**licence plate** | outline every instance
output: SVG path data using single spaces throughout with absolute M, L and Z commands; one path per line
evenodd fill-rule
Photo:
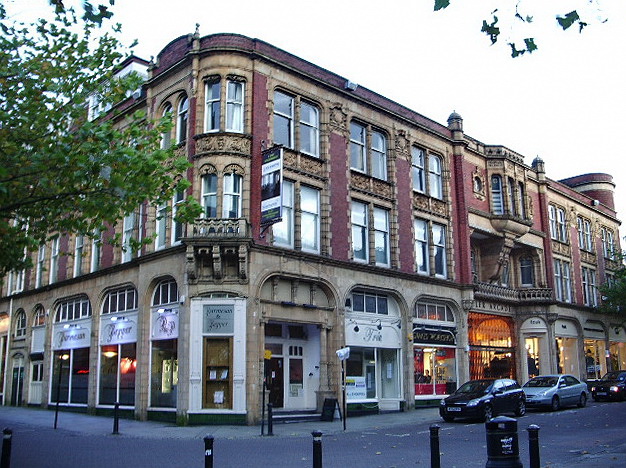
M 607 392 L 597 392 L 596 394 L 600 396 L 607 396 Z
M 461 410 L 461 408 L 459 407 L 450 407 L 446 409 L 450 412 L 460 412 Z

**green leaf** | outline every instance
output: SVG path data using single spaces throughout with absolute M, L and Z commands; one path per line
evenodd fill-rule
M 566 30 L 570 27 L 576 22 L 580 20 L 580 17 L 575 9 L 564 16 L 556 16 L 557 21 L 562 28 Z
M 488 24 L 486 20 L 483 20 L 483 24 L 482 27 L 481 32 L 483 32 L 489 36 L 492 44 L 495 44 L 497 41 L 500 33 L 500 29 L 496 25 L 498 21 L 498 17 L 494 15 L 492 23 Z
M 442 9 L 444 9 L 448 7 L 450 3 L 450 0 L 435 0 L 434 5 L 434 11 L 438 11 Z

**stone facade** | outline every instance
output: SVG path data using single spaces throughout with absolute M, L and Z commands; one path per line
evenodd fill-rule
M 21 288 L 15 288 L 15 278 L 6 278 L 0 300 L 0 339 L 3 367 L 3 404 L 27 404 L 46 407 L 57 402 L 92 412 L 110 412 L 113 401 L 139 419 L 170 419 L 182 424 L 207 422 L 258 423 L 264 402 L 272 402 L 279 411 L 319 411 L 325 398 L 341 397 L 341 375 L 345 370 L 348 410 L 354 412 L 401 410 L 434 403 L 470 378 L 506 375 L 522 381 L 537 373 L 566 371 L 586 380 L 613 365 L 625 365 L 626 331 L 601 314 L 588 296 L 617 266 L 606 251 L 609 232 L 615 249 L 620 247 L 609 175 L 557 182 L 546 178 L 543 160 L 526 166 L 524 157 L 505 147 L 486 145 L 464 134 L 462 117 L 454 112 L 445 126 L 262 41 L 226 34 L 200 37 L 196 34 L 174 39 L 158 56 L 134 108 L 142 105 L 153 118 L 170 112 L 175 124 L 171 134 L 163 137 L 191 162 L 189 193 L 205 207 L 205 216 L 184 227 L 172 221 L 175 200 L 166 212 L 147 203 L 138 209 L 132 235 L 156 239 L 127 259 L 119 249 L 84 238 L 62 236 L 58 261 L 52 257 L 53 245 L 36 256 Z M 282 143 L 283 223 L 261 226 L 263 150 Z M 617 356 L 587 365 L 582 345 Z M 590 248 L 579 247 L 578 218 L 589 221 Z M 352 355 L 341 363 L 335 351 L 349 345 Z M 76 251 L 84 268 L 75 276 Z M 52 261 L 60 272 L 52 279 Z

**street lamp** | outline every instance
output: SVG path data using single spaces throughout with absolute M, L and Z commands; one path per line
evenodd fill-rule
M 62 377 L 63 365 L 63 361 L 67 361 L 69 358 L 69 354 L 65 353 L 59 356 L 59 368 L 57 386 L 57 397 L 55 413 L 54 429 L 57 429 L 58 416 L 60 397 L 60 389 Z

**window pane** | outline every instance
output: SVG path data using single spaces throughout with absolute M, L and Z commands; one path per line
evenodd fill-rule
M 425 192 L 424 160 L 424 152 L 419 148 L 413 147 L 411 148 L 412 158 L 412 169 L 413 189 L 420 192 Z
M 320 207 L 320 195 L 318 190 L 304 186 L 301 189 L 301 237 L 302 249 L 308 251 L 319 252 L 319 243 L 320 221 L 319 215 Z
M 351 168 L 364 172 L 366 167 L 365 155 L 366 129 L 362 126 L 355 123 L 351 123 L 351 134 L 350 138 L 351 156 Z
M 243 99 L 244 83 L 238 82 L 228 81 L 227 84 L 226 125 L 226 131 L 243 132 Z
M 274 99 L 274 142 L 277 144 L 281 144 L 289 148 L 293 148 L 293 98 L 284 94 L 279 92 L 275 92 Z
M 303 102 L 301 106 L 300 144 L 301 151 L 314 156 L 319 156 L 319 114 L 317 108 L 307 103 Z
M 272 229 L 275 243 L 293 248 L 293 231 L 294 227 L 293 210 L 293 198 L 294 186 L 293 182 L 283 180 L 282 191 L 282 198 L 283 202 L 282 213 L 282 221 L 278 223 L 273 224 Z
M 207 83 L 206 109 L 205 126 L 205 132 L 219 130 L 220 120 L 220 81 L 212 83 Z
M 372 135 L 372 162 L 371 160 L 372 168 L 372 176 L 383 180 L 387 180 L 386 144 L 385 137 L 381 133 L 373 132 Z

